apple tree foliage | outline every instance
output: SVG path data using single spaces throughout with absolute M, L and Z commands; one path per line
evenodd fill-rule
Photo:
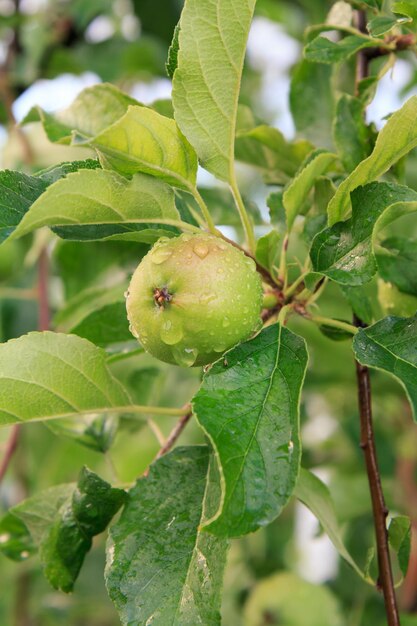
M 43 133 L 51 143 L 49 168 L 39 158 L 0 172 L 1 343 L 0 348 L 0 425 L 22 428 L 14 463 L 26 467 L 26 498 L 5 498 L 0 527 L 0 553 L 24 567 L 41 568 L 52 589 L 89 596 L 83 573 L 86 567 L 94 578 L 103 574 L 108 594 L 117 612 L 89 623 L 167 626 L 288 624 L 314 626 L 384 623 L 383 605 L 374 588 L 377 575 L 366 474 L 358 448 L 359 430 L 354 383 L 354 359 L 371 369 L 381 470 L 391 511 L 389 534 L 397 582 L 407 575 L 411 526 L 417 524 L 416 503 L 407 502 L 404 466 L 416 464 L 417 374 L 417 179 L 415 175 L 417 139 L 417 95 L 389 115 L 378 133 L 365 111 L 400 55 L 409 60 L 417 35 L 417 10 L 413 2 L 394 2 L 389 9 L 379 1 L 274 3 L 270 0 L 186 0 L 182 3 L 134 3 L 145 33 L 126 47 L 116 36 L 101 46 L 107 65 L 84 35 L 90 22 L 113 3 L 73 3 L 66 39 L 30 55 L 24 43 L 13 79 L 16 94 L 39 76 L 55 76 L 68 68 L 94 69 L 104 81 L 84 89 L 68 107 L 55 113 L 36 105 L 23 120 L 17 134 Z M 223 241 L 224 228 L 255 262 L 264 285 L 263 328 L 204 368 L 183 369 L 161 363 L 149 356 L 132 336 L 126 314 L 125 293 L 135 266 L 159 239 L 207 231 Z M 290 34 L 303 40 L 299 61 L 292 70 L 289 100 L 297 136 L 290 141 L 273 124 L 257 98 L 260 79 L 244 59 L 253 18 L 283 23 Z M 341 558 L 332 589 L 303 580 L 294 536 L 294 515 L 301 510 L 298 501 L 310 509 Z M 164 73 L 164 41 L 172 40 L 165 69 L 172 80 L 172 98 L 145 105 L 122 88 L 136 72 Z M 37 331 L 30 300 L 36 265 L 41 254 L 49 255 L 49 306 L 55 310 L 49 330 Z M 354 83 L 355 56 L 362 51 L 371 59 L 369 75 Z M 165 440 L 176 420 L 191 418 L 178 446 Z M 106 563 L 92 572 L 90 558 L 107 532 Z M 366 11 L 367 32 L 355 27 L 356 10 Z M 200 184 L 199 166 L 217 181 L 210 186 Z M 26 28 L 17 12 L 8 28 Z M 159 25 L 157 4 L 168 15 Z M 148 59 L 146 68 L 135 66 L 134 59 Z M 255 205 L 255 201 L 269 207 L 269 216 Z M 76 618 L 68 611 L 63 618 L 68 625 Z

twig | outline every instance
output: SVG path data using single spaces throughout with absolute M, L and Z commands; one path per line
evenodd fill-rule
M 377 550 L 379 576 L 377 585 L 383 593 L 388 626 L 400 626 L 397 604 L 395 593 L 389 549 L 386 521 L 388 510 L 386 506 L 380 478 L 373 428 L 371 397 L 371 388 L 368 368 L 355 360 L 358 386 L 358 397 L 360 416 L 360 445 L 364 454 L 372 504 Z M 361 326 L 361 321 L 355 318 L 356 325 Z
M 160 449 L 156 455 L 155 460 L 159 459 L 161 457 L 168 452 L 169 452 L 176 442 L 187 424 L 192 416 L 192 411 L 189 407 L 188 410 L 179 420 L 170 433 L 164 445 Z
M 370 375 L 368 368 L 355 360 L 358 390 L 358 399 L 360 418 L 360 445 L 364 454 L 372 504 L 374 524 L 376 539 L 379 575 L 377 584 L 383 594 L 388 626 L 400 626 L 397 602 L 395 594 L 386 523 L 388 513 L 381 484 L 373 427 Z M 359 82 L 369 76 L 369 58 L 363 51 L 359 51 L 356 57 L 356 67 L 355 88 L 356 96 L 359 92 Z M 367 15 L 365 10 L 355 11 L 357 28 L 362 32 L 366 32 Z M 355 314 L 353 323 L 357 327 L 364 327 L 362 322 Z
M 152 462 L 154 462 L 170 451 L 175 444 L 178 439 L 192 416 L 192 412 L 191 408 L 188 403 L 183 409 L 184 412 L 168 436 L 164 444 L 163 444 L 154 458 Z M 143 476 L 147 476 L 149 472 L 150 467 L 149 465 L 145 471 L 144 470 Z

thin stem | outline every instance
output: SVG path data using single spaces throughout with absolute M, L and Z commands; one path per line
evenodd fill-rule
M 284 296 L 287 300 L 290 296 L 292 296 L 299 286 L 299 285 L 303 283 L 305 277 L 309 272 L 311 270 L 308 270 L 304 272 L 300 274 L 300 275 L 288 288 L 284 290 Z
M 115 354 L 108 356 L 107 361 L 107 363 L 113 363 L 127 359 L 136 356 L 143 354 L 145 352 L 143 348 L 139 348 L 127 352 L 123 352 Z
M 253 226 L 245 207 L 242 197 L 239 190 L 235 176 L 234 176 L 230 183 L 230 186 L 240 218 L 245 234 L 246 241 L 249 249 L 252 253 L 254 253 L 256 245 Z
M 386 521 L 388 510 L 385 504 L 378 464 L 373 428 L 371 400 L 371 388 L 368 368 L 355 361 L 358 386 L 358 400 L 359 404 L 361 433 L 360 438 L 360 446 L 364 453 L 372 504 L 377 550 L 379 574 L 378 583 L 383 593 L 388 626 L 400 626 L 398 611 L 396 600 L 389 549 Z
M 192 416 L 192 411 L 190 408 L 179 420 L 170 433 L 164 445 L 160 449 L 156 455 L 155 460 L 159 458 L 171 450 L 174 445 Z
M 212 234 L 219 235 L 215 225 L 208 208 L 196 186 L 195 188 L 189 189 L 195 199 L 203 215 L 209 229 Z
M 323 325 L 333 327 L 350 333 L 354 335 L 358 332 L 357 328 L 349 323 L 334 319 L 321 316 L 313 316 L 308 313 L 304 315 L 305 319 L 309 320 L 313 322 L 318 325 L 322 326 Z
M 289 236 L 286 234 L 283 241 L 281 252 L 279 272 L 279 279 L 283 285 L 285 291 L 287 279 L 287 253 L 289 241 Z
M 172 449 L 178 439 L 188 423 L 192 416 L 192 410 L 189 404 L 181 409 L 181 416 L 177 423 L 171 431 L 166 440 L 159 450 L 154 459 L 153 462 L 160 458 Z M 149 466 L 145 471 L 143 475 L 147 476 L 149 472 Z
M 358 398 L 360 417 L 360 445 L 364 453 L 369 486 L 372 504 L 377 550 L 379 575 L 378 583 L 383 593 L 388 626 L 400 626 L 400 622 L 395 594 L 386 523 L 388 513 L 382 488 L 376 450 L 373 428 L 371 393 L 370 377 L 368 368 L 355 361 L 358 389 Z M 359 92 L 359 82 L 369 76 L 369 57 L 363 50 L 358 52 L 356 59 L 356 67 L 355 90 L 357 96 Z M 362 32 L 366 32 L 367 15 L 365 10 L 355 12 L 358 29 Z M 363 326 L 361 320 L 354 315 L 354 322 L 357 327 Z

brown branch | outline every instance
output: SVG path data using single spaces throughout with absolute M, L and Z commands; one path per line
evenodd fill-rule
M 171 450 L 174 445 L 180 436 L 192 416 L 192 410 L 188 407 L 188 411 L 179 419 L 177 423 L 171 431 L 164 445 L 160 449 L 156 455 L 155 460 L 159 459 L 161 457 Z
M 374 435 L 371 402 L 371 387 L 368 367 L 362 365 L 356 361 L 356 367 L 358 386 L 358 396 L 360 415 L 360 446 L 364 453 L 372 504 L 377 550 L 379 575 L 377 584 L 382 591 L 384 598 L 388 626 L 399 626 L 400 624 L 393 580 L 386 522 L 388 511 L 385 501 L 380 478 Z
M 388 513 L 381 484 L 373 427 L 371 388 L 369 372 L 368 368 L 355 361 L 358 390 L 358 399 L 360 418 L 360 446 L 363 450 L 371 498 L 377 549 L 377 555 L 379 575 L 377 585 L 383 594 L 388 626 L 400 626 L 397 603 L 394 586 L 386 522 Z M 360 81 L 369 75 L 369 58 L 363 51 L 359 51 L 356 57 L 355 91 L 358 95 Z M 367 15 L 365 10 L 355 11 L 357 29 L 366 34 Z M 354 316 L 354 326 L 363 327 L 363 323 L 358 317 Z
M 153 463 L 171 450 L 175 444 L 191 418 L 193 414 L 191 408 L 188 403 L 184 408 L 184 415 L 182 415 L 168 436 L 164 444 L 163 444 L 154 458 L 152 462 Z M 149 472 L 149 465 L 143 474 L 143 476 L 147 476 Z

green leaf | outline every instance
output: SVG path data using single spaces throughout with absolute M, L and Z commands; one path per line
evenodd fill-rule
M 307 140 L 298 140 L 294 142 L 288 142 L 279 130 L 265 125 L 261 125 L 251 129 L 237 133 L 235 147 L 235 159 L 254 166 L 261 171 L 264 181 L 269 184 L 284 184 L 295 175 L 302 162 L 314 148 Z
M 126 313 L 126 306 L 124 294 L 127 288 L 126 283 L 111 288 L 107 286 L 88 289 L 80 293 L 68 302 L 65 307 L 55 316 L 54 327 L 58 332 L 71 333 L 87 339 L 96 345 L 104 347 L 112 343 L 127 341 L 132 339 Z
M 69 107 L 63 111 L 53 114 L 48 113 L 39 107 L 33 107 L 21 124 L 26 124 L 32 122 L 41 121 L 49 140 L 62 144 L 68 144 L 72 142 L 73 130 L 84 136 L 95 136 L 121 118 L 126 112 L 130 105 L 139 105 L 137 101 L 110 84 L 96 84 L 83 90 Z
M 402 573 L 405 578 L 407 572 L 411 548 L 411 520 L 406 516 L 398 516 L 391 519 L 388 529 L 389 542 L 397 554 L 398 562 Z
M 12 238 L 23 236 L 35 229 L 44 226 L 54 227 L 68 225 L 73 225 L 69 233 L 71 237 L 80 231 L 80 227 L 90 227 L 83 235 L 81 230 L 80 237 L 92 239 L 100 238 L 105 239 L 117 238 L 152 243 L 163 235 L 171 235 L 178 232 L 174 226 L 166 225 L 166 221 L 178 221 L 179 216 L 175 206 L 173 191 L 164 183 L 146 175 L 137 174 L 130 180 L 108 170 L 80 170 L 53 184 L 33 204 L 13 233 Z M 65 229 L 57 234 L 69 236 Z M 78 230 L 74 232 L 74 224 Z
M 172 79 L 175 71 L 177 67 L 178 62 L 179 40 L 180 24 L 178 23 L 175 28 L 172 41 L 168 51 L 168 56 L 166 64 L 166 69 L 168 76 Z
M 415 22 L 417 19 L 417 6 L 414 0 L 405 0 L 403 1 L 398 1 L 393 3 L 392 8 L 392 12 L 397 14 L 404 15 L 411 18 Z
M 414 418 L 417 422 L 417 314 L 412 318 L 388 317 L 365 329 L 360 329 L 353 341 L 353 347 L 356 358 L 361 364 L 388 372 L 398 379 L 404 387 L 411 406 Z
M 382 16 L 371 19 L 367 26 L 368 31 L 372 36 L 377 37 L 381 36 L 390 31 L 394 28 L 410 21 L 413 21 L 410 19 L 402 19 L 394 18 L 386 16 Z
M 148 245 L 122 241 L 114 241 L 76 242 L 59 240 L 53 248 L 53 260 L 57 267 L 59 275 L 64 284 L 66 300 L 78 294 L 86 288 L 108 284 L 108 279 L 116 267 L 128 274 L 132 272 L 149 249 Z
M 222 477 L 222 503 L 213 518 L 207 522 L 206 530 L 220 536 L 236 536 L 251 532 L 269 523 L 278 516 L 291 494 L 298 475 L 300 456 L 299 427 L 299 398 L 307 364 L 307 353 L 304 341 L 282 326 L 275 324 L 263 330 L 258 336 L 226 353 L 225 358 L 215 363 L 205 375 L 202 386 L 193 400 L 193 411 L 214 446 Z
M 186 0 L 181 16 L 179 39 L 178 66 L 174 75 L 172 96 L 177 123 L 194 147 L 203 166 L 220 179 L 229 182 L 234 180 L 234 146 L 239 92 L 247 39 L 255 5 L 255 0 L 248 0 L 244 4 L 239 0 L 218 0 L 203 3 L 199 0 Z
M 0 213 L 0 242 L 6 240 L 35 200 L 44 192 L 48 185 L 45 181 L 19 172 L 5 170 L 0 173 L 0 190 L 1 194 Z
M 36 173 L 36 177 L 40 178 L 44 181 L 48 183 L 48 185 L 52 184 L 71 173 L 79 171 L 81 169 L 87 169 L 92 170 L 97 169 L 101 169 L 100 162 L 96 159 L 87 159 L 80 161 L 65 162 L 55 165 Z
M 39 333 L 33 332 L 0 345 L 0 382 L 2 392 L 0 398 L 0 424 L 5 425 L 34 420 L 44 420 L 86 413 L 103 412 L 103 409 L 130 405 L 130 400 L 125 391 L 107 368 L 105 352 L 85 340 L 73 335 L 65 335 L 49 332 Z
M 377 267 L 373 250 L 376 237 L 379 231 L 397 218 L 417 210 L 417 192 L 407 187 L 388 183 L 373 183 L 356 189 L 352 192 L 352 217 L 344 222 L 339 222 L 317 234 L 313 241 L 310 254 L 314 270 L 321 273 L 338 282 L 345 285 L 360 285 L 369 281 L 377 271 Z
M 220 625 L 220 595 L 227 545 L 225 541 L 199 530 L 210 495 L 209 488 L 204 503 L 209 459 L 209 453 L 206 447 L 195 446 L 178 448 L 161 458 L 152 465 L 148 476 L 139 480 L 129 493 L 129 498 L 119 521 L 111 528 L 106 571 L 106 583 L 110 596 L 119 612 L 122 624 L 151 624 L 155 626 L 194 626 L 198 624 Z
M 323 528 L 342 558 L 363 578 L 363 573 L 360 567 L 356 563 L 348 551 L 342 539 L 342 533 L 338 523 L 334 506 L 330 493 L 326 485 L 317 477 L 312 473 L 302 468 L 294 491 L 294 496 L 306 505 L 319 521 Z
M 182 134 L 174 120 L 165 117 L 149 108 L 136 106 L 130 106 L 124 116 L 107 128 L 95 135 L 91 135 L 84 140 L 80 138 L 76 143 L 80 145 L 91 145 L 106 157 L 107 163 L 123 174 L 131 175 L 137 172 L 141 172 L 155 176 L 176 187 L 186 190 L 195 188 L 197 168 L 197 158 L 193 148 Z
M 340 42 L 336 43 L 325 37 L 319 36 L 314 39 L 306 46 L 304 51 L 305 57 L 308 61 L 318 63 L 325 64 L 337 63 L 346 60 L 361 50 L 372 47 L 379 47 L 383 44 L 383 40 L 373 39 L 369 37 L 355 35 L 351 35 L 344 37 Z
M 1 196 L 0 207 L 0 243 L 7 239 L 38 197 L 42 195 L 49 185 L 59 178 L 65 176 L 70 172 L 85 168 L 94 168 L 99 167 L 98 162 L 93 160 L 86 160 L 84 161 L 77 161 L 70 163 L 63 163 L 50 169 L 40 172 L 35 176 L 31 176 L 15 171 L 5 170 L 0 172 L 0 192 Z
M 290 99 L 290 106 L 296 128 L 299 135 L 317 145 L 328 148 L 332 148 L 333 98 L 333 91 L 331 85 L 332 67 L 324 64 L 313 63 L 303 60 L 295 69 L 291 80 Z
M 19 517 L 15 515 L 12 507 L 0 520 L 0 552 L 10 559 L 16 561 L 22 561 L 36 553 L 37 549 L 27 527 Z
M 104 453 L 108 451 L 112 445 L 116 436 L 119 423 L 119 417 L 111 414 L 98 415 L 93 414 L 85 416 L 73 416 L 67 419 L 58 419 L 54 421 L 49 421 L 45 424 L 49 430 L 59 437 L 66 437 L 77 442 L 77 443 L 97 452 Z M 140 421 L 136 415 L 135 420 L 139 426 Z
M 341 626 L 345 623 L 336 598 L 328 587 L 324 585 L 319 586 L 306 581 L 292 573 L 283 571 L 272 575 L 259 581 L 255 585 L 251 585 L 249 596 L 244 605 L 244 626 L 257 626 L 269 624 L 274 624 L 286 626 Z
M 274 228 L 271 231 L 257 240 L 255 256 L 259 264 L 275 275 L 279 269 L 278 261 L 280 253 L 280 248 L 279 244 L 280 240 L 280 235 Z
M 113 517 L 126 500 L 126 494 L 123 490 L 114 488 L 91 471 L 84 467 L 70 501 L 61 507 L 57 518 L 42 539 L 40 546 L 40 556 L 46 577 L 54 588 L 68 592 L 72 591 L 85 557 L 92 544 L 92 538 L 105 530 Z
M 7 557 L 17 561 L 21 561 L 36 553 L 42 539 L 52 524 L 60 508 L 70 498 L 74 488 L 74 484 L 63 484 L 44 490 L 12 507 L 8 511 L 0 520 L 0 551 Z
M 373 320 L 373 312 L 371 302 L 369 296 L 366 292 L 363 286 L 358 286 L 355 287 L 342 285 L 341 289 L 345 297 L 349 303 L 354 314 L 363 322 L 368 325 L 372 324 Z
M 339 153 L 340 157 L 347 172 L 354 170 L 357 165 L 369 155 L 370 149 L 370 134 L 364 118 L 364 105 L 359 99 L 343 94 L 339 99 L 337 103 L 335 120 L 333 129 L 334 137 L 334 141 Z
M 384 315 L 396 315 L 402 317 L 411 317 L 417 310 L 417 297 L 400 291 L 398 289 L 394 284 L 385 282 L 381 278 L 378 281 L 378 301 Z
M 350 194 L 356 188 L 378 178 L 383 174 L 396 162 L 405 155 L 417 145 L 417 126 L 415 122 L 417 115 L 417 96 L 413 96 L 397 111 L 392 114 L 379 134 L 373 151 L 370 156 L 359 164 L 346 180 L 342 182 L 328 207 L 329 225 L 332 225 L 346 217 L 350 210 Z
M 338 156 L 321 149 L 315 151 L 307 157 L 306 161 L 302 164 L 295 177 L 289 184 L 285 190 L 283 196 L 283 202 L 286 212 L 287 228 L 289 232 L 292 229 L 293 223 L 308 195 L 318 178 L 328 171 L 334 164 Z
M 402 291 L 409 294 L 417 296 L 417 241 L 399 237 L 390 237 L 382 242 L 380 247 L 377 250 L 376 256 L 379 272 L 384 280 L 392 283 Z

